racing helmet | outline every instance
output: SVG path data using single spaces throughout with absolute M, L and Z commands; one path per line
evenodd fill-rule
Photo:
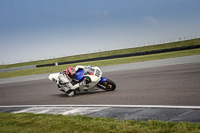
M 66 75 L 70 78 L 72 79 L 75 78 L 76 71 L 75 68 L 74 68 L 71 66 L 67 68 L 66 71 Z

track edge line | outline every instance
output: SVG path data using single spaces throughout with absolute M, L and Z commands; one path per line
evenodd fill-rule
M 169 108 L 184 109 L 200 109 L 200 106 L 183 106 L 167 105 L 10 105 L 6 106 L 0 106 L 2 108 L 17 107 L 111 107 L 115 108 L 113 107 L 118 108 L 116 107 L 121 108 Z

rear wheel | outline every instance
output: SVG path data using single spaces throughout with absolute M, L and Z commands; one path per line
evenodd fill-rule
M 108 79 L 106 81 L 100 84 L 98 84 L 98 87 L 102 89 L 107 91 L 111 91 L 115 90 L 116 86 L 116 85 L 112 80 Z

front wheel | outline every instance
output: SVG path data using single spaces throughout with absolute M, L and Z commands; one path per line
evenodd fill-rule
M 107 91 L 111 91 L 115 90 L 116 86 L 116 85 L 112 80 L 108 79 L 105 80 L 107 81 L 102 82 L 102 83 L 97 85 L 98 87 L 102 89 Z

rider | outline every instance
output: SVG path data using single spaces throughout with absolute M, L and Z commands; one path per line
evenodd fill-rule
M 71 66 L 69 67 L 64 71 L 61 71 L 58 78 L 59 78 L 59 84 L 64 86 L 63 91 L 67 93 L 69 96 L 73 96 L 74 95 L 74 91 L 72 91 L 78 88 L 79 88 L 79 84 L 75 79 L 76 70 Z M 64 87 L 70 88 L 70 90 L 69 90 Z
M 87 70 L 86 68 L 85 70 L 86 67 L 78 65 L 78 67 L 77 65 L 74 69 L 72 66 L 68 67 L 65 71 L 61 71 L 58 78 L 59 78 L 59 84 L 64 86 L 65 87 L 61 89 L 59 85 L 58 84 L 59 89 L 60 89 L 67 93 L 69 97 L 70 96 L 73 96 L 74 94 L 74 90 L 78 89 L 81 86 L 79 85 L 86 86 L 87 88 L 87 84 L 91 82 L 91 81 L 90 77 L 86 76 L 83 77 L 85 77 L 83 81 L 80 84 L 75 78 L 76 72 L 81 69 L 83 69 L 85 72 L 86 74 Z M 69 88 L 71 89 L 66 89 Z

